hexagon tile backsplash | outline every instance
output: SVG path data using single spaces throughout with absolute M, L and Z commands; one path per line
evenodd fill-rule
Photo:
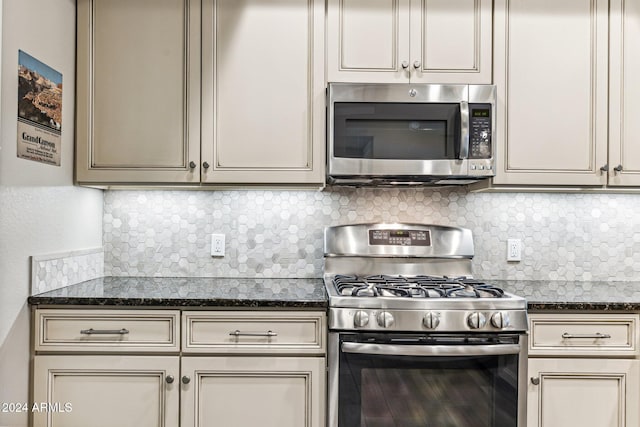
M 474 276 L 485 279 L 579 280 L 637 280 L 640 275 L 640 204 L 640 196 L 619 194 L 467 193 L 465 189 L 452 188 L 426 189 L 361 189 L 342 188 L 320 191 L 111 191 L 105 193 L 104 226 L 105 274 L 117 276 L 218 277 L 321 277 L 323 265 L 323 230 L 325 226 L 364 222 L 412 222 L 460 226 L 472 229 L 475 245 Z M 210 257 L 211 233 L 224 233 L 226 237 L 226 255 L 223 259 Z M 522 262 L 506 262 L 506 242 L 508 238 L 522 239 Z

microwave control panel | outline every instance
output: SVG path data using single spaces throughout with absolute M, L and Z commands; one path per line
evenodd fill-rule
M 492 117 L 491 104 L 475 104 L 469 104 L 469 128 L 470 132 L 469 136 L 470 146 L 469 159 L 490 159 L 492 156 L 491 144 L 492 136 Z

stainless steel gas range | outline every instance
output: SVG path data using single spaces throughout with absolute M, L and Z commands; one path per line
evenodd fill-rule
M 495 286 L 472 278 L 471 261 L 474 255 L 473 237 L 469 229 L 418 224 L 358 224 L 326 228 L 325 233 L 325 284 L 329 297 L 329 427 L 387 426 L 490 427 L 525 427 L 527 334 L 526 301 Z

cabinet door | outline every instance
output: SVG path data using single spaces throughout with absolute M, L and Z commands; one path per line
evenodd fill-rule
M 640 396 L 640 373 L 638 360 L 608 359 L 529 359 L 528 366 L 530 381 L 528 385 L 528 427 L 564 427 L 569 426 L 592 427 L 628 427 L 640 425 L 639 409 L 637 403 Z
M 179 387 L 178 383 L 179 369 L 179 357 L 157 356 L 150 357 L 136 356 L 68 356 L 38 356 L 34 357 L 33 380 L 33 400 L 42 410 L 33 411 L 33 427 L 173 427 L 178 427 Z M 167 383 L 168 375 L 175 377 L 175 383 Z M 47 403 L 53 405 L 48 408 L 39 406 Z
M 640 38 L 640 5 L 637 1 L 619 0 L 611 0 L 610 79 L 610 125 L 609 156 L 609 185 L 616 186 L 640 186 L 640 119 L 640 86 L 637 79 L 640 74 L 640 59 L 637 42 Z M 614 169 L 621 166 L 620 172 Z
M 325 95 L 324 86 L 324 2 L 320 0 L 205 0 L 203 4 L 203 55 L 202 146 L 203 160 L 209 167 L 202 170 L 202 181 L 207 183 L 290 184 L 323 184 L 325 159 L 324 116 Z
M 412 82 L 490 84 L 492 80 L 492 0 L 411 0 L 411 8 L 410 65 Z
M 212 427 L 216 426 L 233 427 L 259 426 L 264 427 L 324 427 L 325 359 L 317 357 L 230 357 L 182 357 L 182 375 L 189 377 L 190 383 L 182 385 L 181 427 Z
M 77 59 L 77 182 L 82 183 L 198 183 L 200 179 L 199 171 L 200 143 L 199 127 L 200 23 L 200 0 L 79 0 L 77 4 L 78 16 Z M 189 167 L 192 161 L 196 168 Z
M 494 78 L 498 86 L 497 151 L 496 184 L 567 185 L 605 185 L 608 177 L 599 169 L 607 163 L 608 89 L 608 0 L 496 0 L 495 5 L 495 24 Z
M 329 0 L 327 7 L 327 78 L 329 82 L 367 82 L 379 83 L 408 82 L 409 74 L 409 0 Z M 403 68 L 403 61 L 407 68 Z

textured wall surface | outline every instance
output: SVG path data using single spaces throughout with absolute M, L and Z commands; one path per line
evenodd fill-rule
M 640 205 L 639 195 L 500 193 L 468 193 L 463 189 L 412 190 L 343 188 L 323 191 L 225 191 L 200 192 L 110 191 L 105 193 L 104 220 L 105 274 L 121 276 L 294 277 L 321 277 L 323 265 L 323 227 L 330 225 L 364 222 L 414 222 L 461 226 L 471 229 L 474 235 L 476 255 L 474 262 L 475 276 L 485 279 L 586 280 L 637 280 L 640 275 Z M 507 238 L 521 238 L 523 245 L 523 260 L 518 263 L 506 262 L 506 242 Z M 210 257 L 210 233 L 226 234 L 226 255 L 223 259 Z
M 1 47 L 0 114 L 0 402 L 29 402 L 30 332 L 30 312 L 26 301 L 31 292 L 31 273 L 30 256 L 98 247 L 102 245 L 102 218 L 103 194 L 98 190 L 73 187 L 74 114 L 75 48 L 75 0 L 0 0 L 2 27 Z M 17 144 L 18 54 L 20 48 L 63 74 L 63 122 L 61 144 L 62 164 L 58 167 L 16 158 Z M 30 423 L 28 412 L 0 412 L 0 426 L 25 427 Z

